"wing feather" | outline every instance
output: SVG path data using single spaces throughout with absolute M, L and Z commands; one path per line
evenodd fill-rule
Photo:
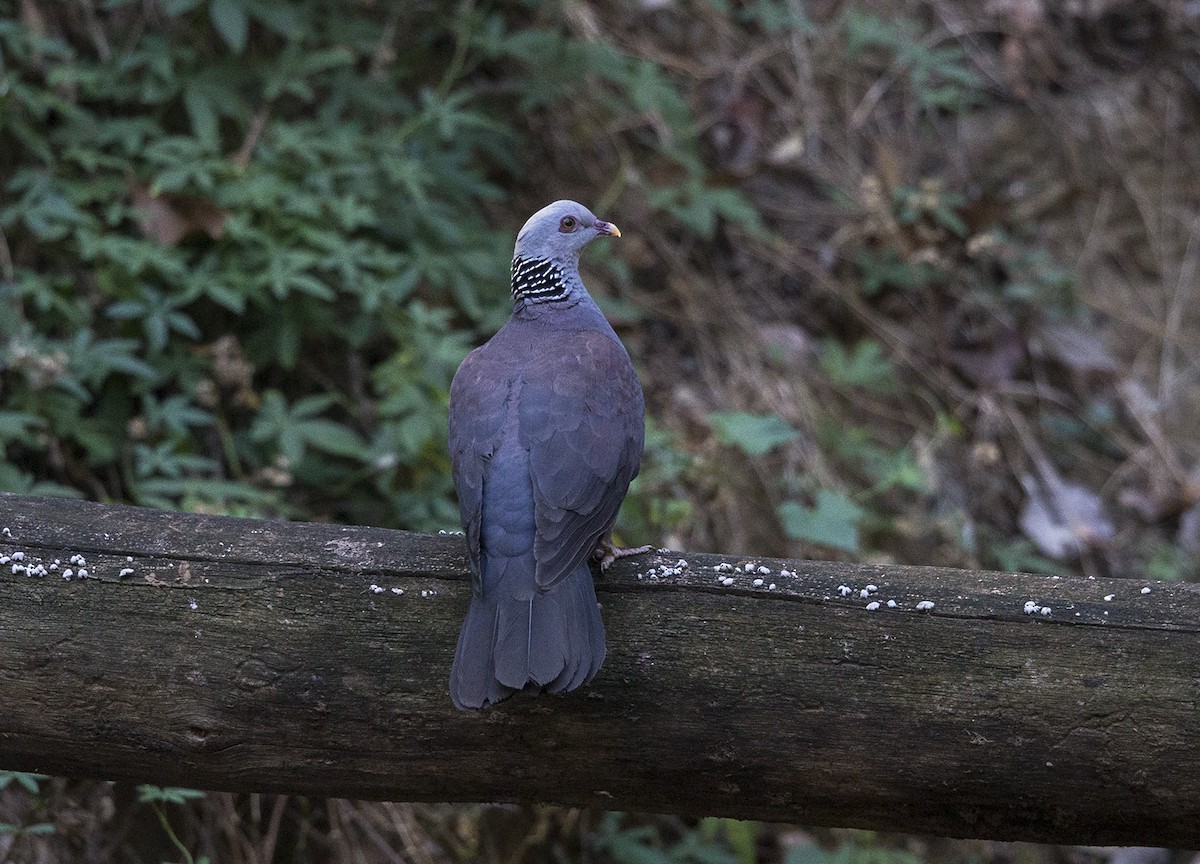
M 477 596 L 482 589 L 480 558 L 484 479 L 488 462 L 498 446 L 504 421 L 507 402 L 511 397 L 512 381 L 497 374 L 499 367 L 488 361 L 488 344 L 468 354 L 458 369 L 451 383 L 449 407 L 449 447 L 452 465 L 452 473 L 472 566 L 473 586 Z
M 520 399 L 520 427 L 524 445 L 528 448 L 535 501 L 537 584 L 544 589 L 556 584 L 590 556 L 598 541 L 610 531 L 629 484 L 638 471 L 644 436 L 644 404 L 641 388 L 627 353 L 617 341 L 601 332 L 575 331 L 554 336 L 541 355 L 548 359 L 527 372 Z

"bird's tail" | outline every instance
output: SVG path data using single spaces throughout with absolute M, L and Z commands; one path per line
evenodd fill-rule
M 573 573 L 545 593 L 534 588 L 521 592 L 490 591 L 488 596 L 473 598 L 460 634 L 450 680 L 450 695 L 458 708 L 479 708 L 494 704 L 520 690 L 555 693 L 573 690 L 594 678 L 605 657 L 605 637 L 590 569 L 585 561 Z

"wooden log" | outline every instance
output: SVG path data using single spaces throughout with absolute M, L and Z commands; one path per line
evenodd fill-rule
M 235 519 L 0 494 L 0 768 L 196 787 L 419 801 L 530 801 L 991 838 L 1200 847 L 1200 588 L 1195 585 L 1051 578 L 1017 574 L 657 553 L 620 562 L 598 583 L 610 648 L 604 670 L 582 691 L 560 697 L 517 697 L 483 712 L 458 712 L 445 690 L 456 637 L 469 595 L 461 538 L 355 527 Z

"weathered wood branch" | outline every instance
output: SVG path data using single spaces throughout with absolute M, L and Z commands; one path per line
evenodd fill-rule
M 1063 579 L 921 567 L 882 567 L 669 553 L 622 561 L 599 584 L 611 649 L 605 668 L 586 689 L 564 697 L 516 698 L 484 712 L 457 712 L 446 694 L 447 675 L 469 592 L 461 539 L 366 528 L 244 520 L 0 494 L 0 745 L 0 768 L 200 787 L 410 800 L 542 801 L 632 810 L 706 814 L 966 836 L 1200 847 L 1200 586 Z

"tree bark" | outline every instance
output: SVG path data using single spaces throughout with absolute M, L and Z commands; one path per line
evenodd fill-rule
M 1200 847 L 1200 649 L 1200 587 L 1185 584 L 1071 579 L 926 567 L 888 567 L 661 552 L 620 561 L 598 584 L 610 649 L 604 669 L 588 687 L 563 697 L 517 697 L 483 712 L 456 712 L 445 688 L 469 589 L 462 538 L 356 527 L 236 519 L 0 494 L 0 621 L 0 768 L 203 788 L 417 801 L 529 801 L 1005 839 Z

